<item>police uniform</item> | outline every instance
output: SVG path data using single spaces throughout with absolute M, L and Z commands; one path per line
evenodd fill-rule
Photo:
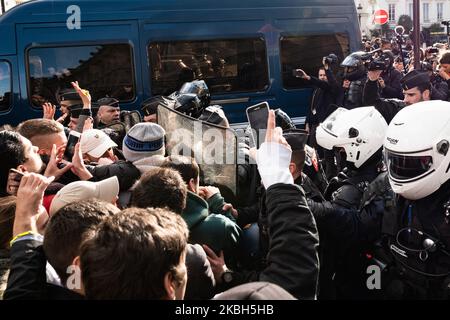
M 403 77 L 400 81 L 403 90 L 409 90 L 418 86 L 430 84 L 430 78 L 427 72 L 416 70 L 412 70 Z
M 410 201 L 394 194 L 387 179 L 384 184 L 377 185 L 374 191 L 370 185 L 367 193 L 379 194 L 376 198 L 384 198 L 384 211 L 380 225 L 381 231 L 366 224 L 366 230 L 373 230 L 369 238 L 381 233 L 381 237 L 372 247 L 369 251 L 367 265 L 378 265 L 382 271 L 380 297 L 386 299 L 450 299 L 450 181 L 442 185 L 440 189 L 432 194 L 422 199 Z M 365 203 L 365 208 L 370 207 L 370 201 Z
M 374 81 L 368 80 L 364 88 L 363 101 L 363 105 L 373 105 L 383 116 L 388 124 L 401 109 L 407 105 L 403 101 L 396 99 L 382 99 L 379 94 L 378 85 L 378 81 Z M 430 85 L 430 78 L 427 72 L 420 71 L 416 70 L 412 70 L 401 79 L 400 82 L 403 90 L 409 90 L 416 87 L 423 85 Z

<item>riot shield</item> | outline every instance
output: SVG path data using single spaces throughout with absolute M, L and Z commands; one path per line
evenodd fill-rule
M 166 148 L 168 155 L 181 155 L 194 157 L 199 165 L 201 172 L 201 185 L 212 185 L 217 187 L 221 190 L 221 194 L 229 201 L 237 196 L 237 137 L 232 129 L 223 127 L 201 121 L 176 111 L 169 105 L 160 104 L 157 109 L 158 115 L 158 124 L 162 126 L 166 132 Z

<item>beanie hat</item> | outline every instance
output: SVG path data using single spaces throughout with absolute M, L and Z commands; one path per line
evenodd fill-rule
M 133 126 L 128 132 L 123 141 L 123 146 L 122 151 L 127 161 L 134 162 L 143 158 L 150 157 L 154 155 L 165 155 L 165 147 L 164 142 L 165 130 L 160 125 L 153 123 L 145 123 L 139 123 Z

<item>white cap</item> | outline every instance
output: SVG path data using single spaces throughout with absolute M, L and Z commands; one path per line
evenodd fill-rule
M 95 129 L 91 129 L 84 132 L 81 136 L 80 142 L 80 146 L 82 154 L 87 154 L 91 156 L 96 158 L 100 158 L 107 150 L 113 147 L 117 147 L 117 144 L 113 142 L 109 136 L 101 130 Z
M 115 176 L 98 182 L 82 181 L 78 181 L 71 183 L 60 189 L 53 199 L 50 208 L 50 215 L 52 215 L 67 204 L 80 201 L 94 198 L 108 202 L 112 201 L 119 195 L 119 182 L 117 177 Z

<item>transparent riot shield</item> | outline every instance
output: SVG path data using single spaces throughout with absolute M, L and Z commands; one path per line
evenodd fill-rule
M 158 115 L 158 124 L 162 126 L 166 132 L 166 148 L 168 155 L 181 155 L 194 157 L 199 165 L 201 172 L 201 185 L 212 185 L 217 187 L 221 190 L 221 194 L 229 201 L 237 196 L 237 137 L 233 130 L 223 127 L 201 121 L 178 112 L 171 108 L 170 104 L 166 105 L 160 104 L 157 109 Z

